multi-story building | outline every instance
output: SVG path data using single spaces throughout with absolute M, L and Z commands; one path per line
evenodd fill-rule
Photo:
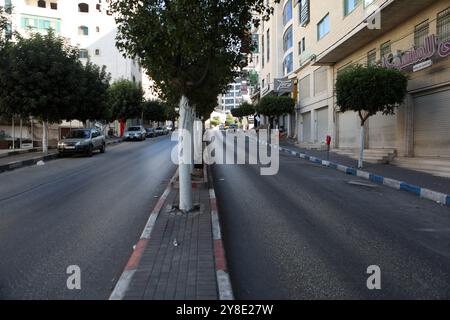
M 68 39 L 72 44 L 80 48 L 80 59 L 86 62 L 88 58 L 92 62 L 101 66 L 105 65 L 113 81 L 117 79 L 127 79 L 141 83 L 141 69 L 138 61 L 124 58 L 115 45 L 115 41 L 117 29 L 115 21 L 108 8 L 108 1 L 96 0 L 65 1 L 59 0 L 7 0 L 4 2 L 12 4 L 12 29 L 25 35 L 27 31 L 46 33 L 51 27 L 55 33 Z
M 234 83 L 230 84 L 227 93 L 219 96 L 219 109 L 223 110 L 224 112 L 232 110 L 239 107 L 243 102 L 250 102 L 250 90 L 248 80 L 244 80 L 239 78 L 240 79 L 236 79 Z
M 332 135 L 334 149 L 355 150 L 359 145 L 359 119 L 354 112 L 340 113 L 336 105 L 334 86 L 337 75 L 351 65 L 377 63 L 391 68 L 395 67 L 406 71 L 410 78 L 407 97 L 404 104 L 398 108 L 395 116 L 376 115 L 368 120 L 365 140 L 369 149 L 384 150 L 392 156 L 397 156 L 399 164 L 413 163 L 410 158 L 407 162 L 403 157 L 416 158 L 416 163 L 425 158 L 439 158 L 440 164 L 450 159 L 450 73 L 450 4 L 448 0 L 333 0 L 327 1 L 285 0 L 275 6 L 274 16 L 262 25 L 259 32 L 262 49 L 263 66 L 260 75 L 263 95 L 274 93 L 274 78 L 294 79 L 298 84 L 298 97 L 295 120 L 295 136 L 302 146 L 319 146 L 323 144 L 327 135 Z
M 80 60 L 84 63 L 90 61 L 100 66 L 106 66 L 106 70 L 111 76 L 111 82 L 121 79 L 126 79 L 142 84 L 142 70 L 137 60 L 124 58 L 115 45 L 116 41 L 117 27 L 114 18 L 109 10 L 108 0 L 82 0 L 78 1 L 60 0 L 0 0 L 0 5 L 6 8 L 10 22 L 7 32 L 9 36 L 14 31 L 26 36 L 27 32 L 35 32 L 46 33 L 51 29 L 58 35 L 67 39 L 71 44 L 80 48 Z M 39 140 L 43 130 L 39 124 L 31 123 L 25 118 L 26 124 L 22 129 L 14 128 L 10 121 L 1 121 L 0 130 L 6 135 L 28 139 Z M 66 122 L 59 126 L 55 125 L 51 126 L 49 134 L 50 144 L 55 144 L 62 134 L 73 126 L 81 126 L 82 124 L 76 121 Z M 124 129 L 117 123 L 111 124 L 111 128 L 118 134 Z

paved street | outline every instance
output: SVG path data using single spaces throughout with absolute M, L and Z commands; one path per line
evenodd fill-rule
M 348 184 L 353 181 L 365 183 L 369 182 L 290 156 L 281 155 L 279 175 L 262 177 L 257 166 L 236 166 L 216 165 L 213 170 L 214 180 L 223 227 L 225 246 L 234 292 L 237 299 L 410 299 L 450 299 L 450 212 L 448 208 L 403 192 L 377 185 L 371 187 Z M 382 291 L 369 291 L 366 286 L 367 277 L 366 270 L 370 265 L 379 265 L 382 273 Z
M 36 166 L 0 174 L 0 299 L 107 299 L 130 256 L 148 219 L 151 210 L 175 171 L 175 167 L 170 160 L 170 154 L 173 144 L 168 136 L 143 142 L 127 143 L 109 148 L 106 154 L 95 154 L 93 158 L 76 157 L 52 161 L 41 167 Z M 81 291 L 69 291 L 66 286 L 66 267 L 77 264 L 81 269 Z

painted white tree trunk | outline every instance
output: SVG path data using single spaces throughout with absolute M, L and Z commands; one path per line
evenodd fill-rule
M 180 201 L 179 208 L 181 211 L 188 212 L 193 210 L 191 169 L 192 153 L 193 153 L 192 146 L 192 138 L 191 134 L 193 125 L 192 118 L 192 111 L 189 105 L 189 101 L 184 95 L 180 101 L 180 106 L 179 133 L 180 145 L 183 151 L 180 153 L 179 166 L 179 171 Z
M 358 166 L 359 169 L 362 169 L 364 165 L 363 163 L 364 159 L 365 140 L 365 126 L 363 125 L 361 126 L 360 141 L 360 152 Z
M 48 154 L 48 123 L 47 121 L 43 121 L 43 125 L 42 142 L 42 150 L 45 156 L 46 155 Z

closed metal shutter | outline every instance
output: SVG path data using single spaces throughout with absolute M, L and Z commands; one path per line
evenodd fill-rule
M 416 157 L 450 157 L 450 89 L 447 90 L 423 96 L 419 96 L 414 99 L 414 152 Z
M 381 149 L 384 148 L 390 148 L 395 149 L 396 145 L 397 116 L 388 115 L 388 116 L 378 113 L 377 115 L 373 116 L 369 119 L 369 148 Z
M 311 142 L 311 112 L 306 113 L 302 114 L 303 120 L 303 142 Z
M 344 113 L 338 113 L 338 121 L 339 125 L 338 130 L 339 141 L 338 148 L 349 148 L 351 149 L 360 147 L 359 146 L 360 125 L 359 127 L 360 122 L 359 118 L 357 114 L 353 112 L 348 112 Z
M 326 137 L 328 134 L 328 107 L 326 107 L 321 109 L 317 110 L 317 142 L 321 143 L 325 143 L 326 141 Z

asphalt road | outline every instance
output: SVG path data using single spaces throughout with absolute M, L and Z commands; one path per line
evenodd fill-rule
M 369 187 L 349 184 L 354 181 L 368 184 L 366 181 L 286 155 L 281 155 L 279 173 L 275 176 L 260 176 L 259 167 L 246 165 L 237 166 L 217 165 L 213 167 L 214 181 L 223 228 L 225 246 L 235 297 L 241 299 L 450 299 L 450 209 L 406 193 L 381 186 Z M 373 264 L 381 268 L 381 290 L 372 291 L 367 288 L 367 268 Z
M 111 292 L 145 226 L 151 210 L 176 170 L 169 158 L 173 144 L 167 136 L 142 142 L 126 143 L 109 148 L 106 154 L 95 154 L 93 158 L 76 157 L 52 161 L 41 167 L 36 166 L 0 174 L 0 299 L 107 299 Z M 66 271 L 71 264 L 81 268 L 81 290 L 68 290 L 66 283 L 69 276 Z

